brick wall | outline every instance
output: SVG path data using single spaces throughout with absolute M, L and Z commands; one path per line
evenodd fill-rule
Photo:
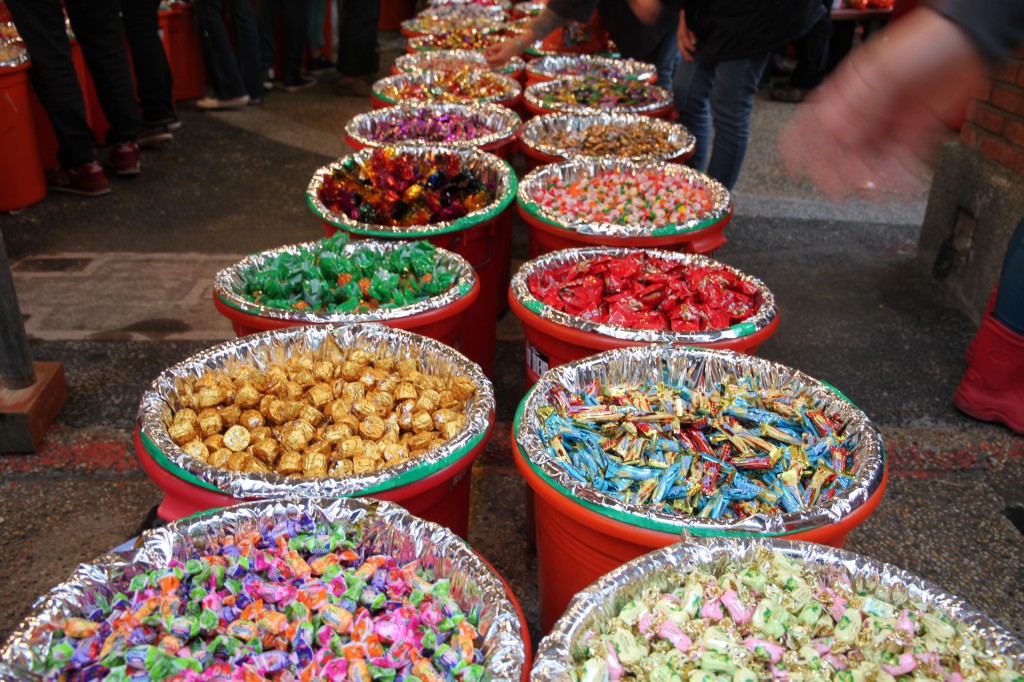
M 982 98 L 972 100 L 968 108 L 966 119 L 961 129 L 961 141 L 1002 166 L 1014 171 L 1020 175 L 1024 175 L 1024 50 L 1019 50 L 1014 56 L 995 71 L 986 95 Z

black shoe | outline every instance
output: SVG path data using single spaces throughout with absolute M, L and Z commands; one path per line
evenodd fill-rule
M 137 144 L 141 147 L 145 147 L 173 140 L 173 135 L 168 124 L 161 124 L 157 125 L 147 125 L 142 128 L 137 140 Z
M 314 86 L 318 83 L 316 79 L 308 76 L 299 76 L 298 80 L 294 82 L 286 82 L 283 87 L 284 92 L 289 93 L 294 93 Z
M 334 63 L 321 56 L 309 60 L 307 64 L 308 71 L 312 73 L 320 73 L 329 71 L 334 69 L 335 67 Z

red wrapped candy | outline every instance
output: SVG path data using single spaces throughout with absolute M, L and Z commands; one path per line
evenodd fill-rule
M 758 288 L 723 266 L 694 266 L 681 261 L 665 259 L 643 253 L 633 253 L 623 257 L 601 256 L 537 272 L 528 277 L 527 285 L 532 295 L 543 303 L 555 309 L 596 323 L 613 324 L 636 329 L 668 330 L 678 332 L 700 332 L 727 328 L 754 316 L 758 305 Z

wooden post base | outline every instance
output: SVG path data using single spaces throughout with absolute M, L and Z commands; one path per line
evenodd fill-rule
M 15 390 L 0 387 L 0 454 L 26 454 L 35 452 L 45 433 L 67 400 L 67 389 L 62 364 L 57 362 L 34 362 L 36 382 L 27 388 Z

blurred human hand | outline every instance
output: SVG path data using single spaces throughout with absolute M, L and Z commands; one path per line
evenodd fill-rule
M 657 20 L 661 11 L 661 4 L 660 0 L 627 0 L 630 8 L 640 21 L 649 24 L 654 24 Z
M 965 32 L 945 17 L 929 9 L 917 9 L 894 23 L 880 34 L 852 52 L 796 113 L 780 135 L 778 143 L 785 168 L 793 176 L 806 177 L 832 199 L 840 199 L 860 189 L 876 186 L 906 194 L 920 188 L 926 165 L 949 128 L 948 123 L 962 113 L 973 93 L 988 84 L 984 60 Z
M 678 47 L 683 60 L 689 62 L 693 62 L 695 53 L 697 48 L 697 39 L 695 33 L 688 28 L 685 19 L 685 11 L 680 11 L 677 37 L 678 39 Z
M 521 50 L 514 37 L 510 37 L 501 42 L 487 47 L 484 51 L 484 55 L 487 62 L 491 67 L 497 67 L 504 66 L 513 57 L 519 54 Z

